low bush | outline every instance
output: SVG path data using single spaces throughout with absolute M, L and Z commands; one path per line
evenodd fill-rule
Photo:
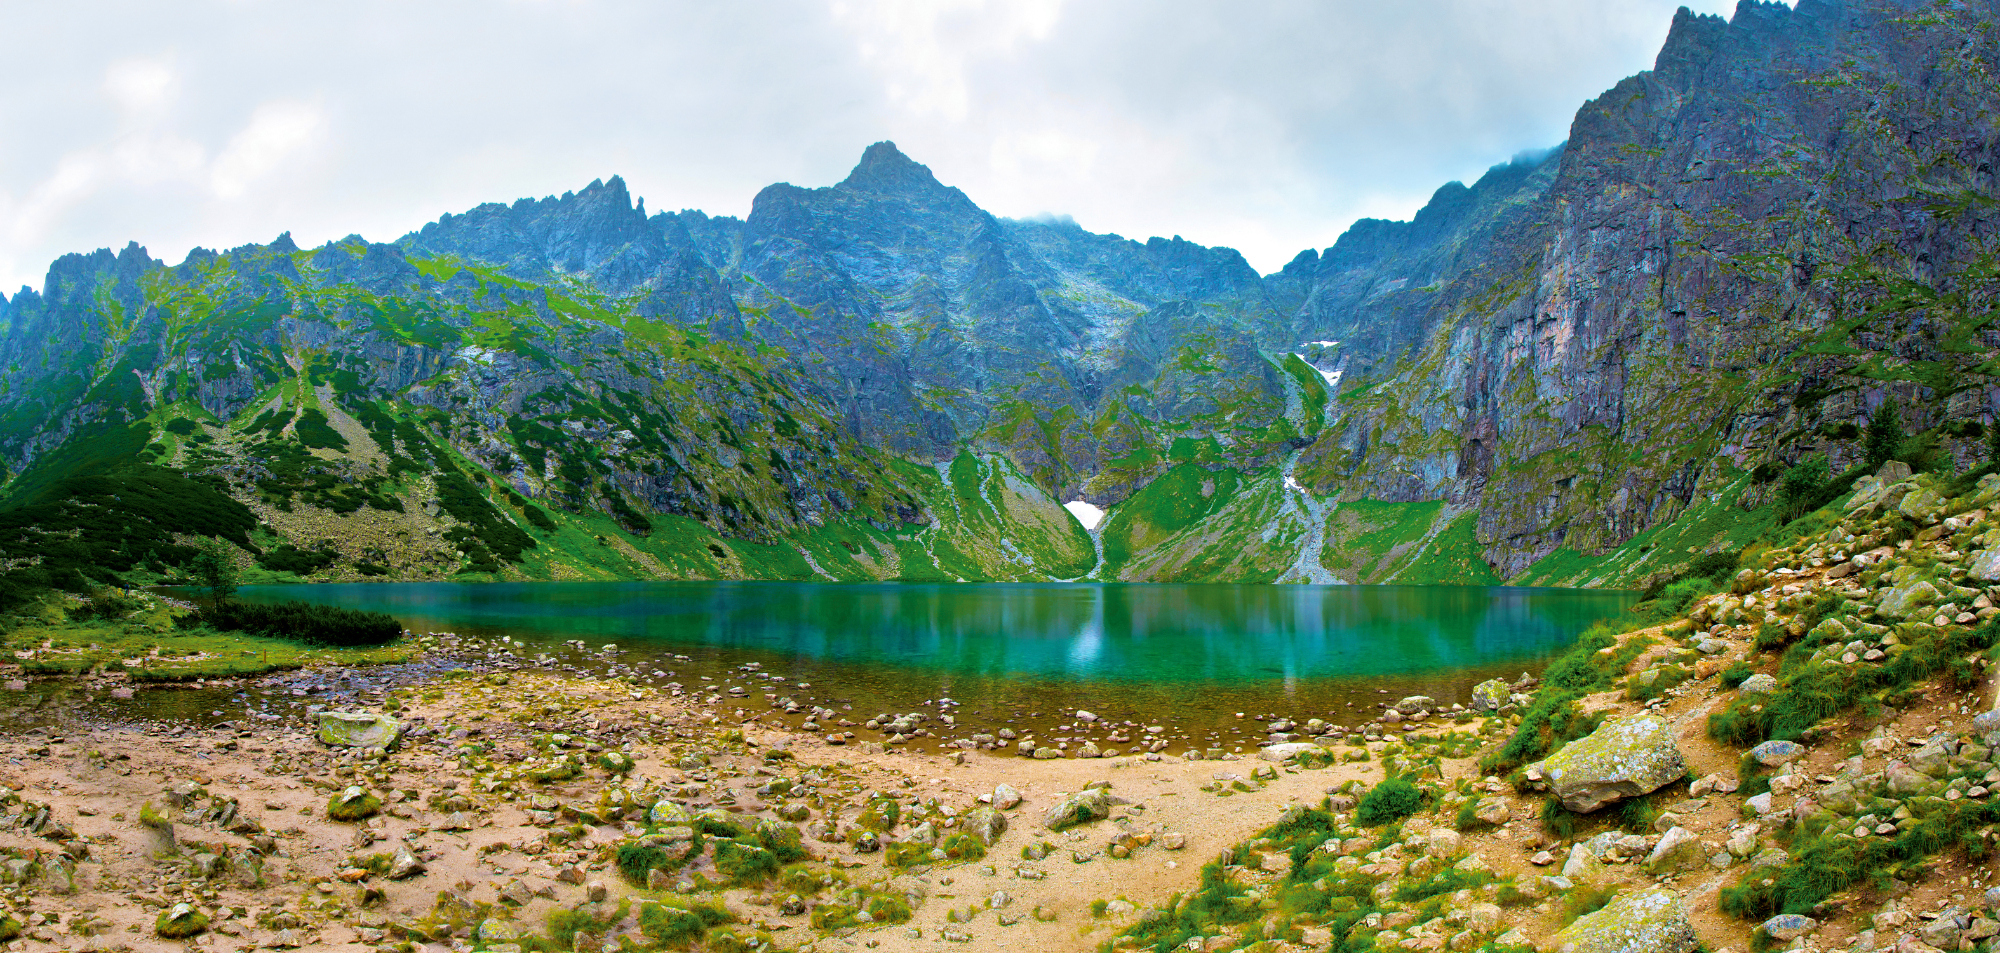
M 176 618 L 176 625 L 184 629 L 206 627 L 221 631 L 239 631 L 255 635 L 330 647 L 376 646 L 391 643 L 402 635 L 402 625 L 391 615 L 296 601 L 272 604 L 245 603 L 232 600 Z
M 1376 785 L 1360 799 L 1356 809 L 1356 823 L 1369 827 L 1380 826 L 1407 818 L 1423 808 L 1424 793 L 1406 778 L 1391 777 Z

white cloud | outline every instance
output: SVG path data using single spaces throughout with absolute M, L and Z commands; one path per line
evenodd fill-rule
M 966 69 L 973 60 L 1009 55 L 1022 43 L 1046 40 L 1061 18 L 1063 0 L 835 0 L 828 6 L 836 21 L 850 32 L 860 57 L 881 76 L 887 101 L 914 117 L 966 121 L 972 100 Z
M 212 188 L 219 197 L 240 198 L 257 180 L 275 171 L 287 160 L 320 142 L 327 133 L 328 121 L 324 111 L 315 105 L 295 102 L 272 102 L 259 107 L 243 130 L 234 136 L 215 161 L 210 177 Z
M 382 0 L 331 5 L 204 1 L 103 0 L 86 11 L 62 4 L 15 6 L 9 35 L 34 36 L 0 60 L 0 171 L 0 287 L 37 283 L 57 255 L 137 241 L 171 261 L 191 246 L 228 247 L 289 231 L 307 245 L 356 232 L 387 241 L 448 211 L 577 188 L 618 173 L 654 208 L 744 215 L 758 189 L 775 181 L 824 186 L 842 178 L 869 142 L 888 138 L 997 215 L 1068 214 L 1093 230 L 1230 245 L 1268 272 L 1305 248 L 1325 248 L 1358 215 L 1407 217 L 1447 179 L 1470 179 L 1519 151 L 1561 141 L 1577 106 L 1626 75 L 1649 67 L 1680 0 L 1413 0 L 1391 4 L 1282 0 L 1230 5 L 1198 0 L 773 0 L 738 5 L 689 0 L 442 0 L 418 5 Z M 1685 0 L 1700 12 L 1729 12 L 1735 0 Z
M 134 58 L 113 63 L 107 70 L 103 84 L 105 92 L 120 108 L 129 113 L 143 113 L 155 110 L 171 102 L 178 92 L 178 74 L 165 60 L 152 58 Z

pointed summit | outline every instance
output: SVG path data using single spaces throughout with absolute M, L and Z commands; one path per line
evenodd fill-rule
M 880 141 L 868 147 L 857 166 L 837 187 L 854 191 L 903 195 L 939 191 L 945 188 L 927 167 L 910 159 L 890 141 Z

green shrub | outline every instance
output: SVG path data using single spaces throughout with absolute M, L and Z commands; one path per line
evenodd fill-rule
M 182 628 L 210 627 L 220 631 L 241 631 L 254 635 L 332 647 L 352 647 L 384 645 L 395 641 L 403 632 L 401 622 L 388 614 L 296 601 L 272 604 L 257 604 L 230 601 L 176 618 L 176 625 Z
M 1391 777 L 1376 785 L 1360 799 L 1356 809 L 1356 822 L 1368 828 L 1403 820 L 1421 810 L 1424 802 L 1424 793 L 1406 778 Z
M 640 907 L 638 922 L 641 932 L 659 944 L 673 946 L 686 946 L 701 938 L 709 926 L 698 914 L 688 910 L 659 904 L 648 903 Z
M 647 884 L 649 871 L 656 869 L 670 872 L 680 867 L 683 861 L 673 859 L 667 851 L 657 846 L 645 844 L 629 843 L 620 846 L 615 855 L 615 862 L 621 873 L 631 882 L 638 885 Z M 698 839 L 694 847 L 698 851 L 701 843 Z
M 760 883 L 776 876 L 781 865 L 773 852 L 750 840 L 722 840 L 717 845 L 714 856 L 715 869 L 734 883 L 741 885 Z
M 1738 661 L 1723 671 L 1720 675 L 1720 681 L 1723 687 L 1734 690 L 1750 677 L 1756 673 L 1755 668 L 1746 661 Z
M 339 553 L 328 550 L 299 550 L 287 542 L 258 557 L 259 566 L 277 572 L 285 572 L 303 576 L 313 574 L 331 566 L 339 560 Z

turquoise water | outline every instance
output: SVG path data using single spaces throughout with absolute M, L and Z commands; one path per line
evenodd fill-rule
M 1462 587 L 1071 584 L 822 584 L 703 582 L 673 583 L 346 584 L 248 587 L 241 597 L 262 602 L 296 599 L 392 613 L 414 630 L 496 634 L 539 643 L 579 639 L 643 650 L 723 649 L 752 655 L 981 676 L 1100 682 L 1217 683 L 1403 675 L 1538 665 L 1591 623 L 1621 611 L 1633 601 L 1630 593 L 1580 590 Z
M 1622 612 L 1634 593 L 1526 588 L 1079 584 L 818 584 L 703 582 L 687 583 L 354 584 L 247 587 L 240 598 L 259 601 L 297 599 L 389 612 L 411 629 L 512 640 L 506 650 L 536 665 L 611 672 L 658 685 L 684 685 L 699 696 L 741 687 L 744 698 L 718 697 L 717 714 L 785 721 L 768 703 L 780 696 L 856 715 L 917 710 L 949 697 L 961 725 L 1054 731 L 1079 707 L 1115 720 L 1171 724 L 1175 743 L 1248 744 L 1262 736 L 1261 717 L 1358 724 L 1382 701 L 1416 693 L 1462 703 L 1477 680 L 1538 670 L 1594 621 Z M 610 656 L 595 651 L 606 642 L 619 645 Z

